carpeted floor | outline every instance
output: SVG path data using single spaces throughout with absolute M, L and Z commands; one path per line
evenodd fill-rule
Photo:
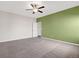
M 38 38 L 33 38 L 25 39 L 17 40 L 6 42 L 1 42 L 0 45 L 0 58 L 78 58 L 79 56 L 79 46 L 74 45 L 66 44 L 62 42 L 58 42 L 54 40 L 48 40 L 44 38 L 40 38 L 36 37 Z

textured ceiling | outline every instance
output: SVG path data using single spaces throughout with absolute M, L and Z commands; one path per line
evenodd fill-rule
M 0 1 L 0 10 L 3 11 L 4 11 L 17 14 L 31 17 L 35 17 L 36 18 L 44 16 L 50 14 L 60 11 L 73 7 L 78 6 L 79 5 L 79 1 L 42 1 L 40 4 L 45 6 L 45 8 L 41 10 L 45 12 L 41 14 L 41 13 L 32 14 L 32 11 L 26 11 L 25 9 L 31 8 L 29 7 L 29 3 L 30 5 L 31 1 Z

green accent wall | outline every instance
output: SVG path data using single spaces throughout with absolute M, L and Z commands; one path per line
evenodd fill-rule
M 79 44 L 79 6 L 75 7 L 65 10 L 52 14 L 42 17 L 41 17 L 37 19 L 38 23 L 40 20 L 42 23 L 42 36 L 54 39 L 61 40 L 65 41 Z

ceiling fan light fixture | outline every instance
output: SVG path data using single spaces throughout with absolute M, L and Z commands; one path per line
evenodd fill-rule
M 34 3 L 32 3 L 29 5 L 33 8 L 31 9 L 25 9 L 28 10 L 32 10 L 33 12 L 34 15 L 37 11 L 38 12 L 42 13 L 44 12 L 39 9 L 46 8 L 44 6 L 40 6 Z
M 38 9 L 34 8 L 36 9 L 33 9 L 34 12 L 38 12 Z

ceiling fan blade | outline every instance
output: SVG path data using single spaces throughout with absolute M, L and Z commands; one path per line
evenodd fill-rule
M 37 8 L 37 5 L 35 3 L 35 8 Z
M 32 4 L 31 5 L 34 9 L 34 5 Z
M 35 14 L 35 12 L 32 13 Z
M 27 10 L 34 10 L 32 9 L 24 9 Z
M 42 6 L 37 9 L 40 9 L 44 8 L 46 7 Z
M 42 11 L 38 10 L 38 12 L 43 13 Z

